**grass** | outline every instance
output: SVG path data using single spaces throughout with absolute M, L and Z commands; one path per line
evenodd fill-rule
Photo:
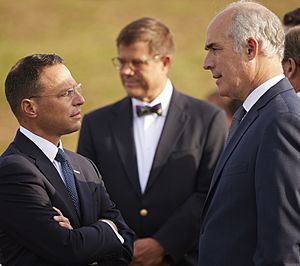
M 145 16 L 149 16 L 159 18 L 169 26 L 174 33 L 177 46 L 176 58 L 171 70 L 170 76 L 172 81 L 179 90 L 198 98 L 204 98 L 215 86 L 210 74 L 202 69 L 202 63 L 205 55 L 204 46 L 205 33 L 207 25 L 215 13 L 232 1 L 222 0 L 154 0 L 150 1 L 142 0 L 54 0 L 50 1 L 32 0 L 20 1 L 0 0 L 0 133 L 0 154 L 12 140 L 18 127 L 17 121 L 12 115 L 4 95 L 4 81 L 9 70 L 17 60 L 26 55 L 34 53 L 57 53 L 65 59 L 66 64 L 77 81 L 84 83 L 84 95 L 86 99 L 86 103 L 83 108 L 83 113 L 115 101 L 119 99 L 125 95 L 117 73 L 111 63 L 111 58 L 116 55 L 115 40 L 121 28 L 133 20 Z M 299 0 L 265 0 L 260 1 L 282 18 L 285 13 L 299 6 Z M 72 150 L 76 150 L 78 133 L 74 133 L 63 138 L 64 146 Z

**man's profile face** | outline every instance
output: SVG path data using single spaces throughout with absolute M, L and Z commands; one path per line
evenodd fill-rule
M 206 36 L 205 49 L 208 51 L 203 65 L 204 69 L 211 71 L 214 79 L 216 79 L 216 84 L 219 89 L 220 95 L 236 99 L 240 99 L 240 90 L 243 86 L 244 80 L 247 80 L 245 76 L 245 61 L 243 59 L 243 53 L 237 53 L 234 49 L 234 41 L 232 37 L 229 37 L 228 28 L 231 17 L 229 11 L 227 11 L 218 15 L 214 19 L 209 25 Z
M 48 140 L 59 138 L 63 135 L 79 130 L 81 123 L 81 115 L 80 110 L 81 106 L 84 102 L 84 99 L 78 91 L 72 94 L 67 93 L 68 90 L 74 88 L 77 84 L 70 72 L 64 64 L 57 64 L 56 65 L 45 67 L 40 75 L 39 82 L 41 86 L 41 90 L 37 96 L 32 98 L 35 103 L 37 115 L 34 122 L 38 134 Z

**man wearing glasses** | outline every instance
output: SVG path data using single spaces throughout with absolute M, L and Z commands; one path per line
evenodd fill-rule
M 118 56 L 112 60 L 119 73 L 124 87 L 128 96 L 116 103 L 99 109 L 88 114 L 84 117 L 78 145 L 78 152 L 92 159 L 99 168 L 104 179 L 108 191 L 130 227 L 136 232 L 137 238 L 134 244 L 134 254 L 132 265 L 196 265 L 200 215 L 210 183 L 212 172 L 219 155 L 223 148 L 227 128 L 224 113 L 216 107 L 178 92 L 173 86 L 168 76 L 175 49 L 173 37 L 169 29 L 161 22 L 152 18 L 141 18 L 131 23 L 122 29 L 117 39 Z
M 47 54 L 35 54 L 21 59 L 10 71 L 5 82 L 5 91 L 8 102 L 20 125 L 19 129 L 13 142 L 0 157 L 0 248 L 3 257 L 1 263 L 5 266 L 16 265 L 20 266 L 73 265 L 83 266 L 90 265 L 127 265 L 131 259 L 134 234 L 128 227 L 119 212 L 109 198 L 100 175 L 94 164 L 86 158 L 62 148 L 61 136 L 79 130 L 81 123 L 81 105 L 85 102 L 80 92 L 81 84 L 77 84 L 70 72 L 63 63 L 63 59 L 57 55 Z

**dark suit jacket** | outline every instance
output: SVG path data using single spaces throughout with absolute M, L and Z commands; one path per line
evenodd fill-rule
M 218 108 L 206 102 L 194 99 L 174 90 L 162 134 L 159 141 L 145 193 L 141 193 L 138 174 L 135 147 L 133 134 L 132 109 L 131 99 L 127 97 L 119 102 L 99 109 L 85 116 L 80 134 L 78 152 L 92 159 L 100 169 L 111 197 L 117 205 L 129 226 L 136 232 L 138 238 L 153 237 L 159 241 L 174 261 L 186 265 L 195 265 L 197 257 L 197 245 L 199 233 L 200 215 L 210 183 L 213 169 L 224 144 L 227 131 L 224 113 Z M 140 212 L 143 208 L 147 211 L 146 215 Z
M 219 160 L 214 173 L 211 188 L 203 212 L 203 221 L 200 238 L 199 259 L 199 266 L 248 266 L 252 265 L 267 266 L 300 265 L 300 193 L 300 100 L 296 95 L 287 79 L 283 79 L 263 95 L 250 110 L 241 123 L 236 133 L 228 144 Z
M 81 218 L 79 219 L 65 186 L 53 164 L 35 144 L 20 132 L 18 132 L 14 141 L 0 158 L 0 246 L 4 258 L 3 265 L 20 265 L 25 266 L 84 265 L 96 261 L 110 261 L 109 265 L 126 265 L 132 254 L 133 232 L 128 228 L 119 212 L 110 200 L 98 171 L 92 162 L 80 155 L 65 150 L 73 168 L 81 173 L 74 172 L 81 208 Z M 65 216 L 69 218 L 74 230 L 62 229 L 52 217 L 56 214 L 52 207 L 54 206 L 59 208 Z M 110 227 L 102 222 L 96 222 L 100 218 L 106 218 L 112 220 L 117 226 L 126 242 L 122 245 Z

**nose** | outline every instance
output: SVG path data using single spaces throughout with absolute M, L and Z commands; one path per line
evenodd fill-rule
M 75 95 L 73 99 L 74 99 L 74 104 L 77 105 L 83 105 L 85 103 L 85 99 L 84 98 L 80 92 L 76 90 L 76 91 Z
M 121 73 L 119 74 L 126 75 L 133 75 L 134 73 L 134 68 L 132 66 L 130 61 L 125 63 L 120 67 L 119 72 Z
M 205 58 L 204 60 L 203 67 L 205 70 L 209 70 L 213 68 L 213 63 L 210 55 L 208 54 L 210 53 L 208 53 Z

